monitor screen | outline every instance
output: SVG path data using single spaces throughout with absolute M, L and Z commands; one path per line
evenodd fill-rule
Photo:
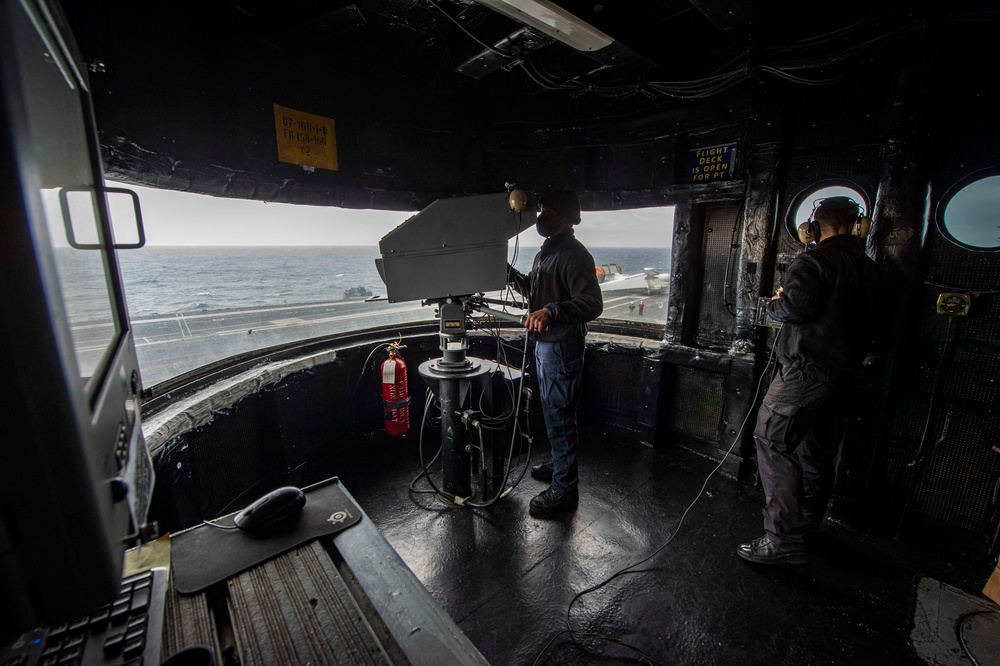
M 69 244 L 70 237 L 66 227 L 71 226 L 75 242 L 85 238 L 89 244 L 100 243 L 97 195 L 92 186 L 89 192 L 74 191 L 68 199 L 69 207 L 65 212 L 59 198 L 65 190 L 55 187 L 41 189 L 39 193 L 48 230 L 53 262 L 72 339 L 78 374 L 86 386 L 89 394 L 93 396 L 99 384 L 98 380 L 110 359 L 112 350 L 120 341 L 123 328 L 115 304 L 112 273 L 107 253 L 90 249 L 80 249 Z
M 0 444 L 0 643 L 34 627 L 68 621 L 112 600 L 117 595 L 126 538 L 145 521 L 153 482 L 151 462 L 142 437 L 139 414 L 141 384 L 114 252 L 85 71 L 58 6 L 46 0 L 0 0 L 0 166 L 0 208 L 4 213 L 4 241 L 0 246 L 0 363 L 6 378 L 0 385 L 0 416 L 5 426 Z

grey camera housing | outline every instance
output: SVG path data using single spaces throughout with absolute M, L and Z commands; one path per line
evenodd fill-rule
M 375 260 L 380 276 L 386 284 L 388 302 L 441 299 L 503 289 L 506 285 L 507 241 L 534 224 L 536 219 L 534 197 L 529 197 L 529 206 L 521 214 L 510 210 L 507 193 L 499 193 L 437 200 L 384 236 L 379 243 L 380 257 Z

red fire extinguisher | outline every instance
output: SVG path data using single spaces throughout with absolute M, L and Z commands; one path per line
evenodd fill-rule
M 398 342 L 389 345 L 389 356 L 383 363 L 381 367 L 382 375 L 382 392 L 386 433 L 390 436 L 402 436 L 407 434 L 410 428 L 409 415 L 409 401 L 406 367 L 404 360 L 398 353 L 401 346 Z

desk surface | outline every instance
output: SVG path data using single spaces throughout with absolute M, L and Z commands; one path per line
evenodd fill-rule
M 270 666 L 286 664 L 484 664 L 488 663 L 417 579 L 365 514 L 358 524 L 332 536 L 318 539 L 285 553 L 195 595 L 179 595 L 172 586 L 168 594 L 164 633 L 163 659 L 189 646 L 202 645 L 215 650 L 217 665 L 240 662 L 244 666 Z

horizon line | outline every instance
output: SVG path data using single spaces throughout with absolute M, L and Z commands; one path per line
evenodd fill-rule
M 141 249 L 154 247 L 165 248 L 203 248 L 208 247 L 231 248 L 239 247 L 243 248 L 266 247 L 270 248 L 281 247 L 294 248 L 349 247 L 365 248 L 378 247 L 378 244 L 310 244 L 306 245 L 298 244 L 182 244 L 156 244 L 146 243 Z M 671 245 L 662 246 L 634 245 L 592 245 L 587 247 L 606 249 L 672 249 Z

